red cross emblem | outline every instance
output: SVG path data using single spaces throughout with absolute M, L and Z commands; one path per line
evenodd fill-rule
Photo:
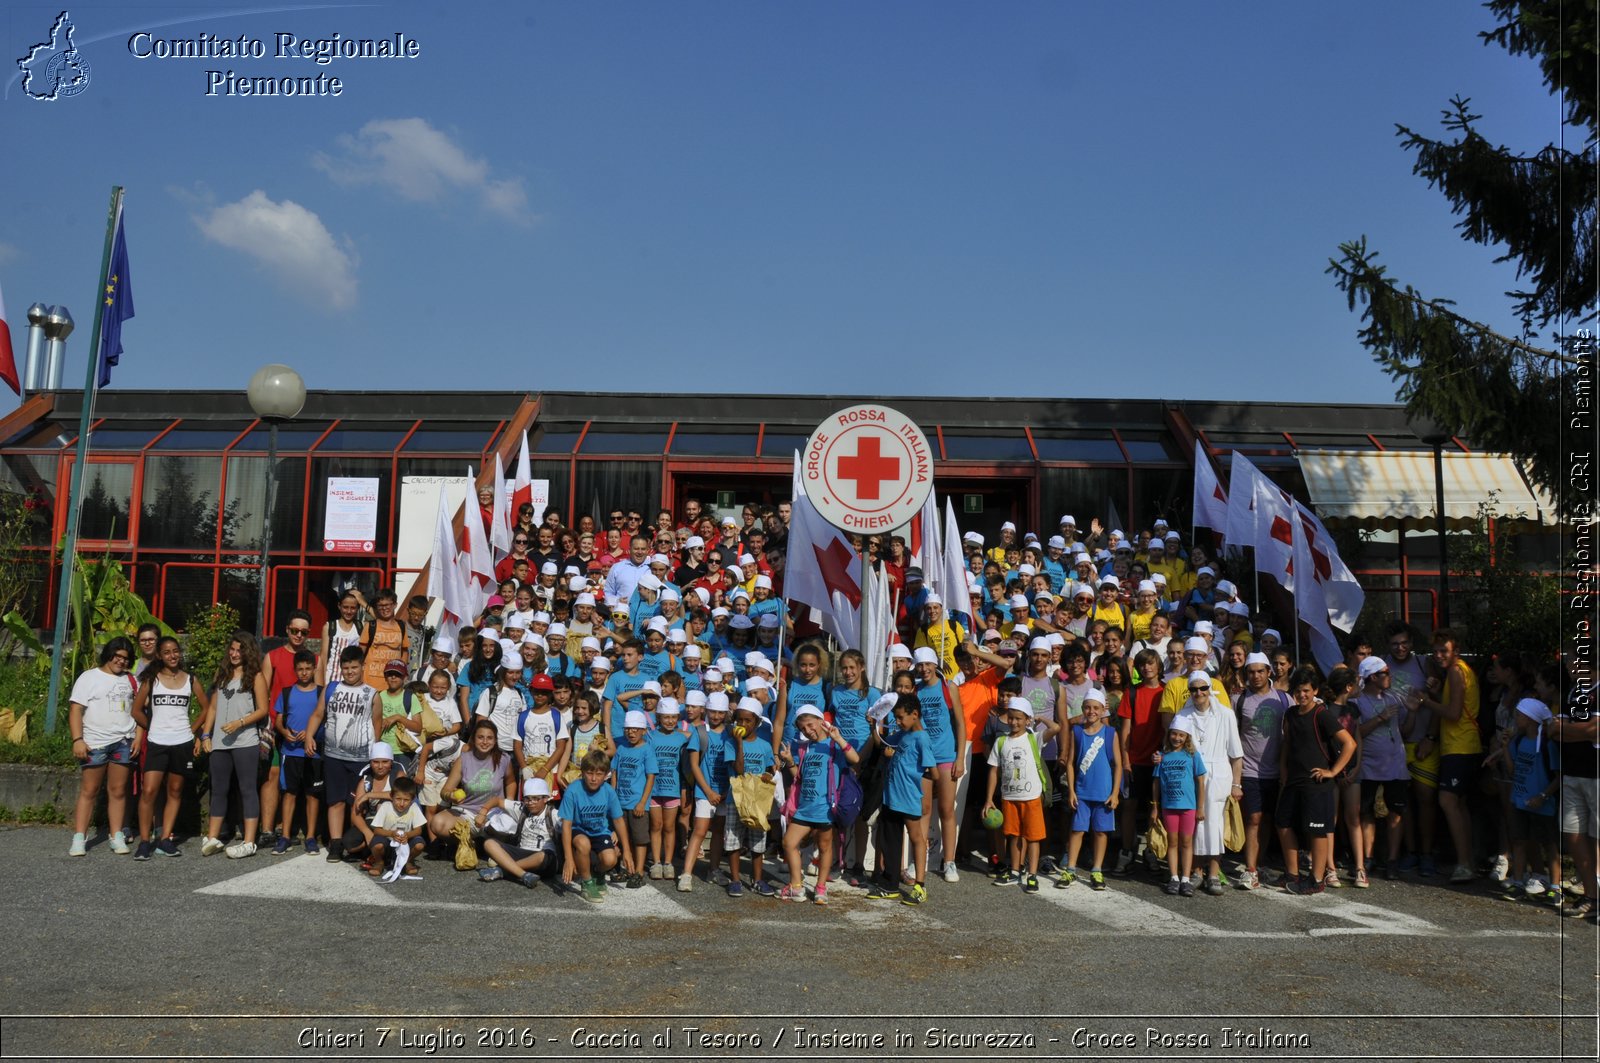
M 900 462 L 897 456 L 881 454 L 881 437 L 867 434 L 861 438 L 855 456 L 839 456 L 836 473 L 840 479 L 855 481 L 858 500 L 875 501 L 881 499 L 881 489 L 883 482 L 898 479 L 900 472 Z
M 848 567 L 855 557 L 843 541 L 834 538 L 825 551 L 816 545 L 812 546 L 826 587 L 830 593 L 842 593 L 855 608 L 860 606 L 861 597 L 860 588 L 849 574 Z

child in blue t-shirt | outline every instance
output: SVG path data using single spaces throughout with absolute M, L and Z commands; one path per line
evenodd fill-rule
M 1546 898 L 1547 892 L 1553 904 L 1560 905 L 1562 864 L 1556 829 L 1556 806 L 1562 783 L 1553 757 L 1555 746 L 1542 740 L 1541 729 L 1552 717 L 1551 711 L 1542 701 L 1529 697 L 1517 704 L 1514 726 L 1516 733 L 1508 748 L 1513 770 L 1509 831 L 1512 844 L 1511 872 L 1504 885 L 1508 896 L 1514 899 L 1520 894 L 1528 900 Z M 1548 887 L 1536 869 L 1542 852 L 1548 866 Z
M 695 797 L 691 832 L 685 851 L 683 869 L 677 880 L 678 892 L 692 891 L 694 867 L 703 842 L 710 837 L 708 882 L 717 876 L 722 857 L 725 828 L 724 817 L 728 808 L 728 765 L 724 754 L 729 741 L 726 725 L 729 714 L 729 699 L 725 693 L 718 692 L 702 696 L 705 701 L 705 723 L 693 729 L 687 749 L 689 768 L 688 777 L 693 781 Z
M 761 737 L 761 726 L 764 722 L 765 710 L 761 702 L 751 697 L 740 698 L 735 715 L 735 724 L 725 748 L 724 757 L 729 766 L 730 794 L 733 778 L 744 775 L 759 775 L 769 782 L 774 779 L 775 756 L 771 741 Z M 725 818 L 724 847 L 729 855 L 731 881 L 727 888 L 728 896 L 737 898 L 744 895 L 740 875 L 740 851 L 749 850 L 752 860 L 752 890 L 760 896 L 774 896 L 777 890 L 762 878 L 763 856 L 767 842 L 767 829 L 744 824 L 736 808 L 730 808 Z
M 885 854 L 880 881 L 868 891 L 869 899 L 897 898 L 906 905 L 919 905 L 927 899 L 925 887 L 928 851 L 927 825 L 922 815 L 924 802 L 931 797 L 931 775 L 937 763 L 927 732 L 923 729 L 921 707 L 916 693 L 900 694 L 892 710 L 893 731 L 886 718 L 874 733 L 874 740 L 883 746 L 883 753 L 888 761 L 879 821 L 881 834 L 880 846 Z M 898 881 L 903 863 L 904 839 L 909 835 L 914 881 L 902 890 Z
M 646 738 L 651 719 L 642 711 L 635 709 L 627 712 L 624 718 L 623 738 L 614 755 L 612 765 L 618 799 L 625 811 L 627 832 L 620 840 L 629 856 L 626 886 L 630 889 L 642 888 L 644 881 L 643 871 L 650 839 L 648 808 L 658 769 L 655 751 Z
M 1093 832 L 1093 865 L 1090 872 L 1090 886 L 1097 891 L 1106 890 L 1102 865 L 1109 835 L 1115 828 L 1115 816 L 1122 779 L 1121 745 L 1118 733 L 1106 724 L 1107 711 L 1104 691 L 1093 687 L 1084 695 L 1081 705 L 1083 722 L 1073 725 L 1065 753 L 1067 802 L 1074 814 L 1066 862 L 1059 876 L 1057 888 L 1067 888 L 1076 880 L 1078 860 L 1085 832 Z
M 657 767 L 652 789 L 649 809 L 651 862 L 649 876 L 652 880 L 673 879 L 676 854 L 677 825 L 682 798 L 680 762 L 689 737 L 679 726 L 681 712 L 679 703 L 675 698 L 662 697 L 655 710 L 657 726 L 649 732 L 649 743 L 655 755 Z
M 1165 891 L 1170 895 L 1194 896 L 1192 875 L 1194 834 L 1197 822 L 1204 819 L 1206 767 L 1189 734 L 1175 723 L 1169 729 L 1154 781 L 1156 808 L 1168 835 L 1167 854 L 1170 878 Z
M 839 777 L 859 762 L 859 755 L 844 739 L 837 727 L 825 721 L 822 711 L 811 704 L 798 709 L 795 716 L 796 730 L 802 739 L 791 756 L 786 745 L 779 756 L 784 768 L 795 768 L 794 802 L 783 840 L 784 850 L 790 873 L 790 882 L 778 892 L 779 899 L 801 901 L 806 899 L 800 848 L 812 839 L 817 848 L 817 877 L 814 892 L 815 904 L 826 905 L 827 883 L 832 864 L 835 829 L 832 822 L 833 801 L 837 791 Z
M 563 794 L 560 810 L 564 856 L 561 878 L 564 885 L 570 886 L 576 873 L 584 900 L 596 903 L 604 899 L 606 883 L 602 875 L 618 864 L 617 840 L 626 836 L 623 810 L 616 791 L 607 780 L 610 770 L 610 760 L 603 748 L 590 748 L 581 761 L 581 783 L 567 787 Z M 623 862 L 632 869 L 631 856 L 623 850 Z
M 298 800 L 303 799 L 306 827 L 304 847 L 308 854 L 318 853 L 316 830 L 322 790 L 321 757 L 305 750 L 306 729 L 322 695 L 322 688 L 316 684 L 316 656 L 308 650 L 299 650 L 294 657 L 295 684 L 280 695 L 282 707 L 277 717 L 277 729 L 281 741 L 282 763 L 280 775 L 282 829 L 274 848 L 275 855 L 285 854 L 289 848 Z M 163 838 L 170 837 L 172 824 L 177 812 L 176 802 L 170 802 Z

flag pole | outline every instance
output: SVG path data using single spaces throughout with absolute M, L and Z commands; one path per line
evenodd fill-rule
M 90 431 L 97 388 L 103 320 L 107 300 L 103 293 L 124 189 L 114 185 L 111 196 L 103 252 L 95 296 L 95 312 L 86 364 L 86 374 L 76 449 L 69 490 L 69 507 L 63 544 L 60 584 L 54 617 L 55 627 L 46 708 L 45 732 L 53 733 L 56 722 L 72 584 L 75 574 L 78 530 Z

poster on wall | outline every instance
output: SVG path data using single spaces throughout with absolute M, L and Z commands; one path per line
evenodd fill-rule
M 372 554 L 375 550 L 379 488 L 380 480 L 376 478 L 354 477 L 329 477 L 327 485 L 323 547 L 325 552 Z

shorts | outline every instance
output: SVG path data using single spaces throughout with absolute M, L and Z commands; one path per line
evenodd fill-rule
M 1104 801 L 1091 801 L 1080 797 L 1072 821 L 1072 831 L 1078 833 L 1089 831 L 1100 833 L 1109 833 L 1115 829 L 1115 814 Z
M 1562 776 L 1560 828 L 1566 834 L 1585 834 L 1592 838 L 1600 838 L 1600 780 L 1574 776 Z
M 286 758 L 280 768 L 279 784 L 282 793 L 321 799 L 324 789 L 323 762 L 321 758 L 310 758 L 303 756 L 291 756 Z
M 799 825 L 811 831 L 828 831 L 833 829 L 833 824 L 830 822 L 820 822 L 803 820 L 797 817 L 790 817 L 788 823 L 792 825 Z
M 1002 832 L 1006 837 L 1019 837 L 1028 842 L 1043 841 L 1047 836 L 1042 797 L 1024 801 L 1001 800 Z
M 1417 743 L 1405 743 L 1407 766 L 1412 782 L 1433 788 L 1438 788 L 1439 770 L 1441 758 L 1437 742 L 1427 758 L 1419 760 L 1416 755 Z
M 1330 783 L 1290 785 L 1282 788 L 1274 818 L 1280 829 L 1291 829 L 1297 832 L 1303 840 L 1327 836 L 1335 832 L 1335 789 Z
M 1513 807 L 1510 811 L 1508 826 L 1511 839 L 1515 842 L 1530 842 L 1537 844 L 1554 846 L 1557 840 L 1557 817 L 1552 814 L 1540 814 Z
M 537 850 L 531 850 L 501 842 L 501 847 L 512 860 L 518 863 L 537 854 L 543 854 L 545 858 L 545 870 L 555 866 L 560 862 L 556 849 L 544 848 Z
M 1275 811 L 1280 793 L 1280 780 L 1276 778 L 1260 778 L 1243 776 L 1241 780 L 1242 797 L 1240 803 L 1241 812 L 1246 817 L 1260 813 L 1270 814 Z
M 424 780 L 418 790 L 418 802 L 427 807 L 437 807 L 442 803 L 443 793 L 442 788 L 448 777 L 449 768 L 454 762 L 450 761 L 441 769 L 431 763 L 424 768 Z
M 951 761 L 936 763 L 934 771 L 934 778 L 936 779 L 941 776 L 948 778 L 952 775 L 955 761 Z
M 680 807 L 681 803 L 681 797 L 668 797 L 652 796 L 651 801 L 652 807 L 674 809 Z
M 1391 814 L 1403 813 L 1407 807 L 1409 792 L 1408 779 L 1383 781 L 1377 780 L 1361 780 L 1361 814 L 1365 817 L 1376 817 L 1375 804 L 1377 796 L 1381 791 L 1387 811 Z
M 1197 813 L 1195 809 L 1165 811 L 1161 812 L 1161 821 L 1169 836 L 1169 852 L 1173 851 L 1170 846 L 1177 838 L 1193 836 L 1197 822 Z
M 761 854 L 766 852 L 768 831 L 748 826 L 736 815 L 728 815 L 726 819 L 724 834 L 724 850 L 731 853 L 742 849 L 752 854 Z
M 1477 770 L 1482 760 L 1482 754 L 1452 754 L 1440 757 L 1438 773 L 1438 788 L 1441 793 L 1467 794 L 1473 784 Z
M 648 845 L 650 841 L 650 828 L 648 812 L 642 815 L 635 815 L 631 809 L 623 813 L 630 844 L 637 846 Z
M 331 804 L 345 804 L 353 797 L 362 770 L 367 762 L 349 761 L 331 757 L 322 758 L 325 787 L 325 798 Z
M 707 800 L 702 798 L 697 798 L 694 803 L 693 818 L 698 819 L 711 819 L 723 817 L 726 813 L 727 799 L 721 804 L 714 806 Z
M 196 764 L 193 742 L 174 744 L 146 743 L 143 768 L 144 773 L 159 773 L 188 774 L 194 771 Z
M 111 764 L 127 767 L 133 764 L 131 740 L 126 738 L 97 749 L 90 749 L 88 761 L 80 764 L 81 769 L 98 768 Z
M 270 764 L 271 768 L 281 768 L 282 758 L 282 754 L 280 749 L 275 741 L 272 747 L 272 754 Z
M 616 848 L 616 842 L 611 834 L 595 836 L 578 834 L 574 837 L 587 838 L 591 853 L 597 853 L 607 851 Z

